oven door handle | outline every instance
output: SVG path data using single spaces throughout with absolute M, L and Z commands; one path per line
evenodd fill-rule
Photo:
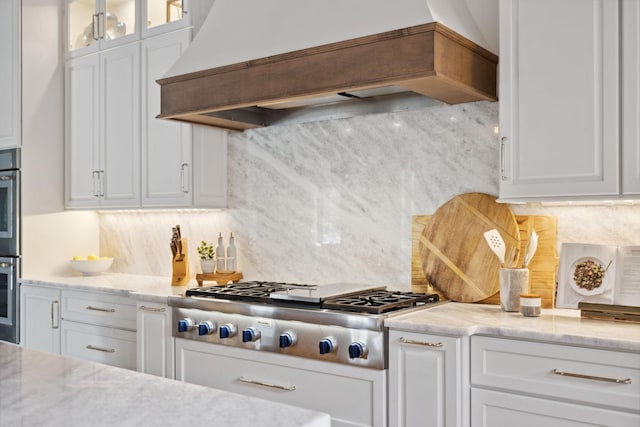
M 256 380 L 249 379 L 242 376 L 238 378 L 238 381 L 245 383 L 250 384 L 261 386 L 274 389 L 286 391 L 295 391 L 296 387 L 292 385 L 290 386 L 284 385 L 279 385 Z

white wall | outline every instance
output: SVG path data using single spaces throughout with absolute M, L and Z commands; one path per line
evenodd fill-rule
M 22 34 L 23 38 L 22 67 L 22 133 L 23 137 L 22 158 L 22 208 L 23 212 L 22 233 L 23 277 L 31 277 L 44 274 L 70 272 L 67 261 L 75 253 L 97 252 L 99 227 L 97 214 L 93 212 L 64 212 L 64 80 L 63 43 L 64 37 L 63 20 L 64 0 L 22 0 Z

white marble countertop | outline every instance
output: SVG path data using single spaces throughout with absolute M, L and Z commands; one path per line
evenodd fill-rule
M 74 275 L 62 276 L 48 276 L 33 278 L 23 278 L 19 281 L 26 284 L 50 286 L 75 289 L 99 291 L 123 295 L 150 302 L 167 303 L 167 296 L 178 295 L 183 295 L 188 288 L 197 287 L 197 283 L 194 278 L 185 286 L 171 286 L 171 277 L 137 275 L 114 273 L 103 273 L 92 275 L 83 275 L 79 273 Z
M 7 343 L 0 342 L 0 424 L 27 427 L 65 426 L 69 427 L 100 426 L 139 427 L 154 426 L 289 427 L 329 427 L 331 422 L 328 414 L 218 390 L 144 374 L 100 364 L 42 352 Z
M 565 344 L 602 347 L 626 351 L 640 351 L 640 325 L 635 323 L 607 321 L 581 318 L 579 310 L 565 309 L 542 309 L 541 317 L 525 317 L 515 312 L 503 312 L 499 305 L 476 304 L 449 302 L 435 307 L 385 319 L 385 327 L 412 332 L 429 333 L 456 336 L 466 336 L 478 334 L 554 342 Z

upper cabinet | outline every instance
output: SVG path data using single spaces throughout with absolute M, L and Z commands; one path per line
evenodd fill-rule
M 636 0 L 623 0 L 621 17 L 622 27 L 622 66 L 621 70 L 622 86 L 622 117 L 623 169 L 623 191 L 625 195 L 640 195 L 640 81 L 639 77 L 640 73 L 640 3 Z
M 191 25 L 190 5 L 188 0 L 67 0 L 67 26 L 68 56 L 73 57 L 124 44 L 147 37 L 171 31 Z M 203 3 L 211 4 L 211 0 L 207 0 Z
M 97 41 L 86 48 L 99 50 L 91 54 L 81 48 L 83 54 L 66 60 L 65 77 L 66 134 L 65 139 L 65 206 L 69 209 L 116 209 L 185 207 L 226 208 L 226 174 L 227 132 L 218 130 L 196 130 L 190 125 L 156 119 L 160 109 L 160 89 L 156 82 L 182 54 L 191 41 L 192 28 L 169 31 L 182 25 L 187 11 L 177 7 L 181 2 L 145 1 L 143 9 L 145 15 L 151 12 L 151 7 L 162 3 L 163 15 L 149 20 L 149 26 L 155 28 L 157 34 L 117 46 L 109 45 L 108 41 Z M 125 1 L 116 4 L 132 3 Z
M 67 33 L 68 50 L 71 56 L 75 56 L 79 54 L 84 54 L 134 41 L 139 37 L 138 23 L 140 12 L 139 2 L 135 0 L 68 0 L 67 7 Z
M 610 199 L 621 198 L 633 193 L 639 194 L 638 129 L 638 5 L 636 0 L 500 0 L 500 201 L 595 199 Z M 627 156 L 633 153 L 635 157 L 627 161 Z
M 0 0 L 0 148 L 16 147 L 21 145 L 20 118 L 20 4 L 20 0 Z

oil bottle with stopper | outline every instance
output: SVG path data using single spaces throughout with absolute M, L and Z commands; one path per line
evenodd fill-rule
M 236 271 L 236 248 L 233 233 L 231 231 L 229 239 L 229 244 L 226 250 L 226 267 L 227 271 L 232 272 Z
M 216 272 L 225 272 L 226 270 L 225 247 L 224 249 L 222 233 L 220 231 L 218 238 L 218 242 L 216 248 Z

